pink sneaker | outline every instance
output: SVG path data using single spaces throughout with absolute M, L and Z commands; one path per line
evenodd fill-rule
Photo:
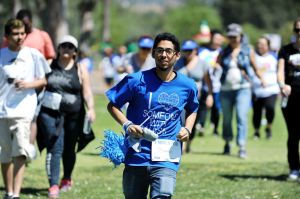
M 72 188 L 72 184 L 73 184 L 71 180 L 66 179 L 62 179 L 59 187 L 61 191 L 66 192 L 71 190 Z
M 54 199 L 59 197 L 59 189 L 58 185 L 54 185 L 50 187 L 48 191 L 48 198 Z

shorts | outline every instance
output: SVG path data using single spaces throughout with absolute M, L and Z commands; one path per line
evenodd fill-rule
M 1 150 L 0 155 L 0 162 L 3 163 L 7 163 L 11 162 L 13 157 L 25 156 L 27 159 L 28 155 L 28 146 L 30 145 L 29 141 L 30 133 L 30 126 L 31 120 L 27 118 L 0 118 L 0 146 Z

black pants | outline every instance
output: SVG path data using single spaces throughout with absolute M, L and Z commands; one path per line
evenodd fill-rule
M 196 119 L 195 124 L 192 130 L 192 133 L 190 139 L 192 139 L 194 138 L 195 130 L 195 125 L 199 123 L 202 126 L 200 127 L 204 127 L 208 110 L 208 109 L 206 106 L 206 99 L 209 93 L 203 90 L 201 92 L 201 96 L 199 100 L 199 106 Z M 211 110 L 210 117 L 210 122 L 214 124 L 214 127 L 216 131 L 217 129 L 219 124 L 220 116 L 220 108 L 216 102 L 214 97 L 214 101 L 213 105 L 210 110 Z
M 252 99 L 253 105 L 253 125 L 255 129 L 259 129 L 260 128 L 263 110 L 264 108 L 265 110 L 265 114 L 268 124 L 272 124 L 275 114 L 275 104 L 277 96 L 277 94 L 264 98 L 258 98 L 253 95 Z
M 81 117 L 79 113 L 71 113 L 73 114 L 68 114 L 65 116 L 64 125 L 65 134 L 64 139 L 64 148 L 62 158 L 64 174 L 63 175 L 63 179 L 71 179 L 72 171 L 73 171 L 76 160 L 76 154 L 75 150 L 78 137 L 80 130 L 82 130 L 81 119 L 80 120 Z
M 296 90 L 292 88 L 292 91 L 287 104 L 286 108 L 283 108 L 282 111 L 286 122 L 288 133 L 288 137 L 287 144 L 288 152 L 287 156 L 290 170 L 299 170 L 300 168 L 299 151 L 300 129 L 299 117 L 296 115 L 299 115 L 300 109 L 300 89 Z

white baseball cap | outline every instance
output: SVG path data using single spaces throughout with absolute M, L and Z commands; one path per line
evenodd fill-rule
M 77 50 L 78 46 L 78 42 L 76 38 L 70 35 L 66 35 L 62 37 L 58 44 L 59 45 L 63 44 L 64 43 L 69 43 L 73 44 L 76 48 Z

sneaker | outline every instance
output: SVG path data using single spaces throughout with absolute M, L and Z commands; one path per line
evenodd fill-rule
M 224 149 L 223 154 L 226 155 L 230 155 L 231 151 L 231 147 L 229 143 L 226 143 L 224 147 Z
M 254 136 L 253 135 L 254 139 L 259 139 L 260 137 L 260 133 L 257 131 L 255 131 Z
M 66 179 L 62 179 L 59 187 L 61 191 L 66 192 L 71 190 L 72 188 L 72 184 L 73 184 L 71 180 Z
M 200 137 L 204 136 L 204 132 L 205 130 L 203 126 L 202 128 L 202 125 L 198 123 L 197 123 L 195 127 L 196 128 L 196 132 L 200 133 L 199 134 L 199 136 L 202 136 Z
M 49 188 L 48 193 L 48 198 L 54 199 L 59 197 L 59 189 L 58 185 L 53 185 Z
M 265 130 L 266 134 L 266 138 L 269 139 L 273 138 L 272 137 L 272 132 L 270 128 L 266 128 Z
M 290 173 L 288 177 L 288 180 L 292 181 L 296 181 L 299 177 L 299 171 L 297 170 L 294 170 L 290 171 Z
M 215 136 L 219 136 L 219 132 L 215 129 L 213 131 L 213 135 Z
M 247 154 L 245 149 L 240 149 L 238 153 L 239 158 L 244 159 L 247 157 Z
M 12 195 L 8 195 L 7 192 L 3 197 L 3 199 L 12 199 L 13 198 Z

